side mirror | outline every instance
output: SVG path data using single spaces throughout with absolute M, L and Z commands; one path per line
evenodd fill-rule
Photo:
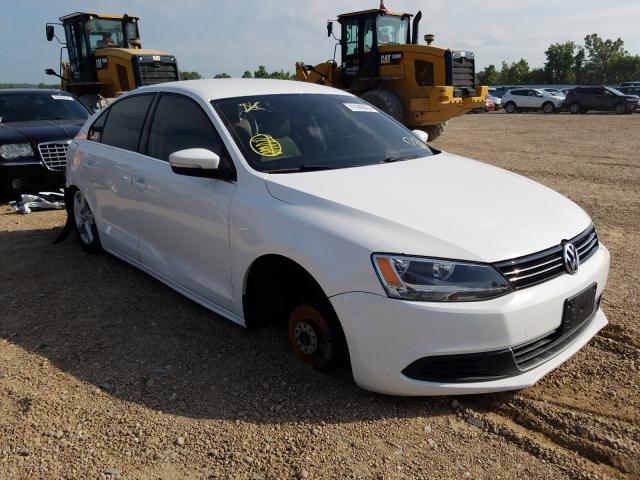
M 328 21 L 327 26 L 327 36 L 329 37 L 332 35 L 333 31 L 333 23 L 332 21 Z
M 429 137 L 427 132 L 420 130 L 412 130 L 412 133 L 420 140 L 424 143 L 426 144 L 428 141 Z
M 177 174 L 199 177 L 212 177 L 219 173 L 220 157 L 212 151 L 201 148 L 194 148 L 178 151 L 169 155 L 169 163 L 173 172 Z
M 45 70 L 45 74 L 48 75 L 53 76 L 57 76 L 54 70 L 50 68 L 49 68 Z
M 47 25 L 46 28 L 46 35 L 47 41 L 52 41 L 52 40 L 54 37 L 54 27 L 51 25 Z

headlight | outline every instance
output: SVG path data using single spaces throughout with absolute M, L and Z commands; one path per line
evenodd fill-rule
M 513 290 L 508 281 L 496 270 L 492 266 L 465 262 L 391 255 L 375 254 L 372 259 L 381 282 L 389 297 L 412 300 L 439 302 L 458 302 L 486 300 L 504 295 Z
M 26 143 L 22 143 L 18 144 L 8 144 L 0 146 L 0 156 L 4 159 L 9 160 L 21 157 L 29 157 L 34 156 L 33 150 L 30 144 Z

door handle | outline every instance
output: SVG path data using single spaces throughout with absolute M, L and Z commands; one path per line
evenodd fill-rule
M 140 190 L 146 190 L 147 186 L 145 179 L 141 177 L 137 177 L 132 179 L 132 183 L 134 187 Z

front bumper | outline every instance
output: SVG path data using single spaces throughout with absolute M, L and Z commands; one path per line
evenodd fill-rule
M 520 374 L 492 380 L 473 382 L 436 382 L 415 380 L 403 374 L 403 370 L 417 360 L 425 357 L 473 354 L 508 349 L 549 334 L 560 326 L 565 299 L 585 289 L 595 281 L 597 285 L 596 298 L 600 296 L 606 284 L 609 266 L 609 253 L 603 245 L 584 263 L 576 275 L 565 274 L 544 283 L 490 301 L 458 303 L 410 302 L 362 292 L 352 292 L 331 297 L 331 301 L 343 327 L 347 339 L 354 378 L 357 384 L 366 389 L 386 394 L 403 395 L 437 395 L 470 394 L 520 389 L 530 386 L 568 359 L 590 340 L 608 321 L 600 308 L 580 332 L 553 357 L 532 369 Z
M 0 162 L 0 189 L 6 193 L 12 193 L 16 194 L 30 192 L 36 192 L 44 190 L 55 189 L 64 187 L 65 179 L 64 171 L 56 171 L 47 169 L 42 162 L 36 159 L 26 159 L 24 160 L 18 160 L 4 161 Z

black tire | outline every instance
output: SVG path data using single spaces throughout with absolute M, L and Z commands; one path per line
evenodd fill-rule
M 318 371 L 327 371 L 342 364 L 347 357 L 347 351 L 346 340 L 338 319 L 329 302 L 326 298 L 320 299 L 315 298 L 300 302 L 294 307 L 289 316 L 288 325 L 288 334 L 289 342 L 295 354 L 303 363 L 313 365 Z
M 89 253 L 100 253 L 102 250 L 100 239 L 91 208 L 80 190 L 74 190 L 72 198 L 71 212 L 73 215 L 73 223 L 77 238 L 82 248 Z
M 627 107 L 624 104 L 620 103 L 615 106 L 615 110 L 616 114 L 620 114 L 619 115 L 628 113 Z
M 581 111 L 583 110 L 579 103 L 575 102 L 573 102 L 569 107 L 569 112 L 572 114 L 584 113 Z
M 505 105 L 505 111 L 510 114 L 516 113 L 517 109 L 516 105 L 514 102 L 510 101 Z
M 544 102 L 542 106 L 542 111 L 546 114 L 555 113 L 556 111 L 556 109 L 553 103 L 551 102 Z
M 428 141 L 430 142 L 436 139 L 443 134 L 445 129 L 447 125 L 447 121 L 443 123 L 434 125 L 428 125 L 420 128 L 428 134 Z
M 401 100 L 391 91 L 380 89 L 373 89 L 361 95 L 361 98 L 370 103 L 399 122 L 405 124 L 404 109 Z

